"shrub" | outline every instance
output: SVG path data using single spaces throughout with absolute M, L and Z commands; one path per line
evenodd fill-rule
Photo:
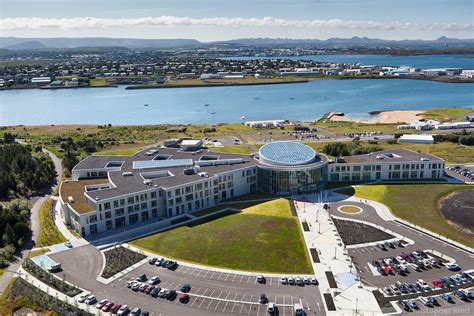
M 104 252 L 106 263 L 104 270 L 101 277 L 107 278 L 111 277 L 138 262 L 146 258 L 146 256 L 126 248 L 120 246 L 115 248 L 108 250 Z
M 461 136 L 459 140 L 461 144 L 470 146 L 474 145 L 474 134 L 471 134 L 467 135 Z

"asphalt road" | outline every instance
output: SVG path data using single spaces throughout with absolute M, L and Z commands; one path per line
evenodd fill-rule
M 174 271 L 154 266 L 146 263 L 107 285 L 101 283 L 96 280 L 102 268 L 102 256 L 97 249 L 89 245 L 50 255 L 53 260 L 61 263 L 63 270 L 58 275 L 96 295 L 98 299 L 106 298 L 114 302 L 144 309 L 149 311 L 156 315 L 180 315 L 184 314 L 201 315 L 243 314 L 248 315 L 267 315 L 266 306 L 258 303 L 258 299 L 261 293 L 265 293 L 271 302 L 275 302 L 279 308 L 279 315 L 293 315 L 292 304 L 302 302 L 308 315 L 325 315 L 324 309 L 318 287 L 313 285 L 301 287 L 280 284 L 278 278 L 267 278 L 266 284 L 257 284 L 254 276 L 246 276 L 239 274 L 217 272 L 184 266 L 180 266 Z M 171 289 L 178 289 L 182 283 L 189 283 L 192 287 L 190 294 L 190 301 L 186 304 L 182 304 L 176 299 L 172 301 L 151 297 L 141 292 L 134 292 L 127 288 L 127 281 L 133 279 L 141 273 L 146 273 L 149 278 L 157 274 L 161 279 L 160 287 Z
M 419 279 L 423 279 L 431 285 L 431 280 L 456 274 L 457 272 L 451 271 L 444 267 L 427 269 L 417 272 L 411 269 L 406 276 L 401 276 L 397 274 L 384 276 L 380 275 L 375 276 L 371 271 L 369 265 L 374 260 L 393 256 L 397 256 L 402 252 L 412 252 L 416 250 L 436 250 L 456 260 L 463 270 L 467 270 L 474 269 L 474 255 L 405 225 L 391 221 L 385 221 L 377 215 L 375 209 L 362 203 L 358 203 L 342 201 L 342 202 L 331 203 L 329 212 L 332 215 L 349 219 L 356 219 L 366 221 L 381 226 L 408 238 L 413 240 L 415 244 L 400 248 L 398 247 L 394 249 L 388 248 L 387 252 L 375 246 L 371 246 L 359 248 L 348 249 L 349 254 L 353 259 L 358 268 L 359 274 L 363 283 L 381 288 L 391 285 L 398 281 L 403 282 L 415 282 Z M 464 302 L 457 300 L 455 304 L 449 304 L 442 302 L 441 307 L 431 308 L 424 306 L 417 302 L 420 307 L 420 312 L 431 313 L 435 313 L 450 315 L 454 313 L 465 314 L 470 312 L 474 303 Z M 363 212 L 358 214 L 352 215 L 340 212 L 337 208 L 342 205 L 355 205 L 362 208 Z M 423 295 L 434 295 L 436 292 L 431 291 Z

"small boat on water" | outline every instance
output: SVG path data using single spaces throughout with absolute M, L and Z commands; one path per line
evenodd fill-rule
M 211 112 L 209 113 L 211 114 L 215 114 L 217 113 L 213 111 Z
M 289 100 L 294 100 L 295 98 L 294 97 L 290 97 Z
M 254 97 L 254 100 L 256 100 L 260 99 L 260 97 Z
M 145 108 L 146 107 L 150 106 L 148 104 L 144 104 Z
M 247 117 L 244 115 L 243 115 L 241 116 L 241 120 L 243 120 Z
M 208 104 L 204 104 L 205 107 L 208 107 L 210 105 Z

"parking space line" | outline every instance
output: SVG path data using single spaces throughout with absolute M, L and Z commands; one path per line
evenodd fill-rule
M 243 308 L 245 304 L 243 303 L 245 296 L 245 294 L 244 294 L 241 300 L 242 304 L 241 308 L 240 313 L 242 313 Z
M 222 271 L 217 279 L 218 280 L 219 280 L 223 273 Z
M 214 309 L 214 311 L 216 311 L 220 303 L 221 302 L 223 301 L 219 300 L 218 301 Z
M 232 280 L 233 283 L 235 278 L 236 278 L 237 274 L 234 274 L 234 276 Z
M 194 301 L 193 302 L 190 306 L 192 307 L 194 304 L 198 299 L 198 297 L 195 297 Z
M 215 300 L 210 299 L 210 301 L 207 307 L 206 306 L 206 310 L 210 307 L 211 303 Z M 211 293 L 210 297 L 211 296 L 212 298 L 212 294 L 213 294 L 215 290 Z
M 241 283 L 244 276 L 245 275 L 243 275 L 242 274 L 240 281 Z
M 198 270 L 197 274 L 194 275 L 198 277 L 199 277 L 204 270 L 200 269 L 196 269 Z
M 257 313 L 258 316 L 259 314 L 259 312 L 261 305 L 260 303 L 258 306 Z
M 226 303 L 224 307 L 223 312 L 225 312 L 225 310 L 229 302 L 230 301 L 225 301 L 227 302 Z M 226 297 L 226 300 L 228 300 L 227 299 L 230 294 L 230 291 Z
M 225 280 L 223 281 L 226 281 L 230 274 L 227 274 Z
M 212 279 L 215 273 L 215 271 L 213 271 L 211 276 L 208 278 Z
M 270 285 L 272 285 L 272 282 L 273 278 L 270 278 Z
M 232 308 L 231 312 L 232 314 L 235 307 L 236 302 L 234 302 L 234 304 Z M 236 298 L 238 294 L 237 292 L 233 300 L 235 301 Z
M 207 278 L 205 277 L 211 272 L 208 270 L 206 270 L 206 272 L 203 277 L 203 278 Z
M 248 276 L 247 284 L 248 284 L 250 280 L 250 276 Z
M 283 316 L 285 316 L 285 312 L 286 308 L 283 308 Z M 283 306 L 285 303 L 285 298 L 283 295 Z

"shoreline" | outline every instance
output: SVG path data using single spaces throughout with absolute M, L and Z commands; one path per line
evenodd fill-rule
M 352 118 L 342 115 L 334 114 L 328 117 L 328 121 L 333 122 L 347 122 L 365 124 L 389 124 L 408 123 L 423 118 L 426 111 L 422 110 L 388 110 L 384 111 L 372 111 L 374 117 L 366 119 L 362 119 Z
M 152 84 L 148 85 L 144 84 L 127 86 L 125 90 L 154 89 L 190 88 L 209 87 L 242 86 L 268 85 L 283 84 L 288 84 L 307 83 L 312 81 L 327 80 L 356 80 L 360 79 L 365 80 L 369 79 L 380 80 L 388 80 L 392 79 L 405 80 L 416 80 L 429 81 L 443 83 L 474 83 L 474 79 L 447 78 L 443 77 L 413 76 L 353 76 L 346 75 L 342 76 L 307 77 L 305 77 L 291 81 L 261 82 L 245 82 L 219 83 L 187 84 L 166 85 L 162 84 Z M 47 90 L 87 88 L 115 88 L 121 85 L 127 85 L 125 84 L 109 84 L 111 85 L 97 86 L 86 86 L 66 87 L 60 86 L 56 87 L 40 86 L 39 87 L 29 86 L 1 87 L 0 91 L 34 89 Z

